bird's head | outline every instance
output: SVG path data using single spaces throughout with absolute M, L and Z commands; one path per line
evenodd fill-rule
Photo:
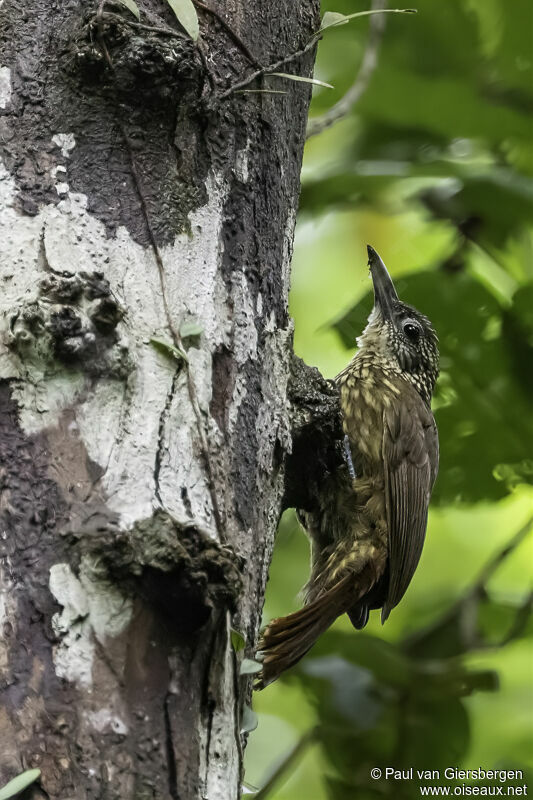
M 381 258 L 371 246 L 367 246 L 370 270 L 374 289 L 374 306 L 365 329 L 357 341 L 360 350 L 371 353 L 385 369 L 400 374 L 413 385 L 429 404 L 439 369 L 438 339 L 429 319 L 413 307 L 399 300 L 392 280 Z

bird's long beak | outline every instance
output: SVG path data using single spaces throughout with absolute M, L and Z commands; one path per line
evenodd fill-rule
M 392 319 L 395 304 L 400 302 L 391 278 L 382 260 L 376 251 L 369 245 L 367 245 L 368 259 L 374 290 L 374 307 L 378 307 L 384 319 Z

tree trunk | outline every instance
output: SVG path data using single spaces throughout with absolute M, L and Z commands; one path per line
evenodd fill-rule
M 318 2 L 209 0 L 242 43 L 212 14 L 199 9 L 201 36 L 198 47 L 183 33 L 164 0 L 140 2 L 140 25 L 124 6 L 70 0 L 5 0 L 0 11 L 0 223 L 1 229 L 0 472 L 0 786 L 27 768 L 40 767 L 41 779 L 24 796 L 57 800 L 238 798 L 242 774 L 241 712 L 249 687 L 231 643 L 230 626 L 243 633 L 246 656 L 253 655 L 272 543 L 282 505 L 285 457 L 292 445 L 287 390 L 292 344 L 287 304 L 290 258 L 310 87 L 280 78 L 258 79 L 249 87 L 282 89 L 288 94 L 227 93 L 228 88 L 256 70 L 245 50 L 264 66 L 304 47 L 318 24 Z M 309 75 L 313 55 L 311 50 L 285 69 Z

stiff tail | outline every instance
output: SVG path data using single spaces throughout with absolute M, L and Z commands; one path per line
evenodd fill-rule
M 347 575 L 317 599 L 300 610 L 285 617 L 274 619 L 265 629 L 259 642 L 258 649 L 263 655 L 262 669 L 257 678 L 255 689 L 261 689 L 278 678 L 281 673 L 298 662 L 313 645 L 321 634 L 333 623 L 335 619 L 352 605 L 354 600 L 353 591 L 354 575 Z
M 298 662 L 314 644 L 320 635 L 328 629 L 338 616 L 349 611 L 351 617 L 356 613 L 358 601 L 365 597 L 377 582 L 384 570 L 386 555 L 381 558 L 368 561 L 358 573 L 351 572 L 347 574 L 315 600 L 298 611 L 287 616 L 275 619 L 266 627 L 259 642 L 258 650 L 262 655 L 262 669 L 257 678 L 255 689 L 261 689 L 278 678 L 281 673 Z

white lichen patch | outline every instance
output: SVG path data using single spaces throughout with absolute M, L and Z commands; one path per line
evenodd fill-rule
M 180 417 L 180 408 L 184 391 L 188 393 L 186 372 L 182 371 L 177 380 L 175 394 L 169 405 L 166 416 L 164 441 L 167 445 L 160 450 L 159 494 L 165 508 L 180 522 L 190 522 L 191 517 L 184 508 L 180 488 L 185 487 L 187 491 L 187 503 L 195 510 L 194 517 L 203 520 L 208 529 L 214 525 L 209 488 L 204 468 L 197 469 L 199 463 L 203 468 L 203 454 L 201 450 L 196 426 L 175 424 Z M 190 371 L 195 384 L 198 403 L 203 417 L 208 418 L 212 387 L 211 374 L 211 353 L 205 349 L 191 348 L 188 353 Z M 210 446 L 216 445 L 221 440 L 215 425 L 209 428 Z
M 183 321 L 192 318 L 199 322 L 211 349 L 228 339 L 230 319 L 226 304 L 228 300 L 226 290 L 219 273 L 219 266 L 221 255 L 221 232 L 223 220 L 223 210 L 226 193 L 213 176 L 208 176 L 206 183 L 208 203 L 189 215 L 192 235 L 185 233 L 178 235 L 173 244 L 163 248 L 163 258 L 165 265 L 165 281 L 168 304 L 177 329 Z M 164 316 L 159 322 L 164 324 Z
M 68 564 L 63 563 L 51 566 L 49 586 L 51 593 L 63 609 L 52 617 L 52 628 L 61 641 L 53 648 L 54 665 L 57 675 L 81 687 L 90 687 L 92 683 L 92 671 L 95 647 L 88 617 L 88 604 L 85 591 Z
M 52 628 L 60 640 L 54 648 L 54 664 L 58 675 L 82 687 L 90 687 L 92 683 L 92 673 L 95 654 L 95 638 L 104 644 L 108 638 L 115 637 L 122 633 L 131 620 L 132 610 L 131 600 L 123 595 L 113 586 L 96 575 L 93 564 L 84 556 L 80 569 L 80 578 L 76 577 L 69 565 L 65 563 L 54 564 L 50 570 L 49 587 L 52 594 L 62 609 L 52 617 Z
M 0 67 L 0 109 L 5 109 L 11 100 L 11 72 L 9 68 L 5 67 Z
M 69 190 L 69 184 L 65 182 L 59 182 L 55 184 L 55 188 L 58 195 L 61 196 L 68 194 Z
M 89 688 L 92 684 L 92 673 L 95 649 L 95 645 L 91 638 L 90 626 L 87 621 L 80 621 L 72 626 L 70 630 L 63 635 L 60 643 L 53 648 L 53 657 L 56 674 L 60 677 L 80 687 Z
M 90 623 L 95 634 L 99 641 L 104 644 L 107 638 L 113 638 L 118 636 L 124 631 L 131 621 L 133 611 L 131 598 L 119 591 L 108 579 L 104 580 L 98 570 L 98 565 L 88 557 L 84 556 L 81 561 L 80 568 L 80 583 L 85 593 Z
M 274 331 L 268 338 L 264 353 L 265 363 L 265 368 L 263 384 L 263 392 L 266 402 L 262 404 L 258 411 L 256 427 L 260 432 L 258 454 L 258 463 L 264 474 L 269 475 L 272 470 L 272 456 L 277 439 L 285 451 L 290 452 L 292 443 L 287 404 L 287 390 L 288 370 L 280 370 L 279 365 L 283 362 L 290 350 L 290 341 L 292 337 L 292 325 L 286 329 Z
M 70 151 L 74 148 L 76 144 L 74 134 L 70 133 L 59 133 L 52 136 L 52 142 L 57 145 L 58 148 L 60 148 L 61 152 L 64 157 L 68 158 Z
M 234 323 L 233 340 L 234 356 L 239 364 L 243 364 L 250 358 L 255 358 L 257 354 L 257 330 L 255 324 L 256 312 L 246 276 L 240 271 L 236 276 L 232 295 L 234 299 L 234 312 L 233 319 Z
M 12 643 L 17 637 L 17 623 L 18 617 L 16 600 L 14 594 L 14 586 L 8 575 L 8 570 L 0 568 L 0 678 L 7 679 L 9 672 L 9 650 Z
M 58 564 L 51 567 L 49 588 L 58 603 L 63 606 L 63 610 L 52 617 L 52 628 L 61 641 L 53 649 L 54 663 L 57 675 L 81 687 L 90 687 L 92 682 L 92 669 L 95 649 L 88 620 L 88 603 L 82 586 L 67 564 Z
M 230 627 L 229 616 L 226 620 L 228 632 L 224 654 L 224 664 L 221 670 L 221 681 L 217 685 L 217 702 L 214 708 L 209 731 L 203 731 L 208 737 L 204 744 L 201 753 L 200 775 L 204 775 L 203 797 L 210 798 L 232 797 L 237 795 L 240 779 L 238 746 L 234 736 L 228 736 L 228 732 L 233 730 L 234 726 L 235 703 L 234 699 L 235 661 L 229 634 Z
M 171 389 L 178 363 L 158 352 L 150 342 L 152 337 L 171 342 L 157 267 L 152 250 L 135 243 L 126 229 L 120 228 L 113 239 L 108 237 L 103 224 L 89 214 L 85 196 L 71 192 L 56 205 L 45 206 L 35 217 L 20 216 L 13 207 L 14 183 L 5 171 L 0 179 L 0 233 L 3 243 L 2 275 L 4 292 L 0 322 L 0 378 L 24 378 L 14 389 L 24 429 L 30 434 L 56 425 L 64 408 L 75 408 L 76 423 L 89 457 L 106 471 L 100 481 L 110 509 L 118 513 L 124 527 L 151 515 L 160 502 L 179 519 L 197 518 L 200 524 L 212 528 L 212 510 L 206 487 L 205 466 L 199 449 L 197 425 L 184 375 L 177 382 L 172 398 Z M 47 272 L 103 272 L 127 314 L 117 328 L 118 346 L 126 348 L 133 367 L 126 381 L 103 377 L 91 382 L 83 373 L 17 358 L 8 347 L 10 323 L 14 313 L 39 299 L 39 283 Z M 231 327 L 228 292 L 218 273 L 224 193 L 213 178 L 208 181 L 209 202 L 191 215 L 192 237 L 185 233 L 161 250 L 165 272 L 165 289 L 175 328 L 194 318 L 203 331 L 195 351 L 191 351 L 190 368 L 202 410 L 207 411 L 211 394 L 211 357 L 215 348 L 230 341 Z M 57 134 L 53 141 L 67 153 L 76 142 L 67 134 Z M 55 168 L 59 192 L 66 191 L 65 171 Z M 247 334 L 253 333 L 250 323 L 252 316 L 248 307 L 244 313 Z M 155 480 L 156 458 L 160 463 L 158 487 Z M 187 491 L 187 504 L 182 499 L 182 487 Z M 161 423 L 167 413 L 168 423 Z
M 296 208 L 289 210 L 286 221 L 284 230 L 283 245 L 282 274 L 282 279 L 283 285 L 287 287 L 287 291 L 290 284 L 290 274 L 292 258 L 293 246 L 297 212 Z
M 50 572 L 49 587 L 51 592 L 57 601 L 62 607 L 62 611 L 57 613 L 53 616 L 52 623 L 56 633 L 63 634 L 69 631 L 73 624 L 86 618 L 89 612 L 89 608 L 86 593 L 81 583 L 72 571 L 70 566 L 64 562 L 51 566 Z
M 68 182 L 66 181 L 67 173 L 66 167 L 62 165 L 58 165 L 53 167 L 51 171 L 51 175 L 55 182 L 55 189 L 59 196 L 68 194 L 70 188 Z
M 247 142 L 247 147 L 237 151 L 235 155 L 235 162 L 233 170 L 235 177 L 242 183 L 247 183 L 249 179 L 248 154 L 248 150 L 249 142 Z
M 100 733 L 114 733 L 120 735 L 126 735 L 128 732 L 128 727 L 124 721 L 115 712 L 108 708 L 103 708 L 96 711 L 89 711 L 85 713 L 86 718 L 88 719 L 92 727 Z

